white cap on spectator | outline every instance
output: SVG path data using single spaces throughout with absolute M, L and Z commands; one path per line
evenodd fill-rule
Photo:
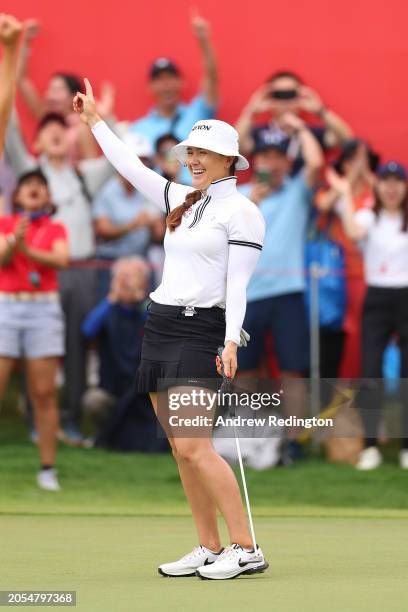
M 176 158 L 183 164 L 187 161 L 187 148 L 194 147 L 209 150 L 227 156 L 233 156 L 238 158 L 236 165 L 236 170 L 244 170 L 248 168 L 249 164 L 246 158 L 239 153 L 239 141 L 238 132 L 228 123 L 218 120 L 202 120 L 195 123 L 189 134 L 187 139 L 176 145 L 172 149 Z
M 127 132 L 122 139 L 125 144 L 137 155 L 144 158 L 148 158 L 152 157 L 154 153 L 153 148 L 148 138 L 141 134 L 134 132 Z

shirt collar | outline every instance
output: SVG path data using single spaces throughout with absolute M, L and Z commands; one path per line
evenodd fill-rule
M 207 195 L 214 197 L 225 197 L 232 194 L 236 191 L 236 186 L 237 176 L 230 176 L 212 182 L 207 189 Z
M 170 122 L 173 121 L 176 116 L 183 110 L 184 106 L 182 103 L 179 103 L 176 108 L 174 115 L 171 117 L 164 117 L 160 115 L 157 107 L 152 107 L 149 112 L 148 115 L 152 118 L 156 119 L 157 118 L 166 119 L 170 121 Z

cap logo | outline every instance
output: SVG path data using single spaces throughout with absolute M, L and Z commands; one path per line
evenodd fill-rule
M 191 131 L 200 130 L 210 130 L 212 126 L 206 125 L 196 125 L 198 126 L 194 126 Z

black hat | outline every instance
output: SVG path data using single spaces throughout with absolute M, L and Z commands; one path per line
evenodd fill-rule
M 162 57 L 155 60 L 151 66 L 149 72 L 149 76 L 150 80 L 155 79 L 159 75 L 164 72 L 170 73 L 175 76 L 180 76 L 181 74 L 179 69 L 177 65 L 171 60 L 168 58 Z
M 32 179 L 32 178 L 36 178 L 42 182 L 48 188 L 48 182 L 46 177 L 42 171 L 39 167 L 37 167 L 23 173 L 18 177 L 17 184 L 17 188 L 21 187 L 24 183 Z
M 285 155 L 286 155 L 289 147 L 290 139 L 283 135 L 274 132 L 267 128 L 263 128 L 253 129 L 254 149 L 254 154 L 255 154 L 269 150 L 275 150 Z
M 361 139 L 349 139 L 342 144 L 339 156 L 333 164 L 334 168 L 340 174 L 344 173 L 342 169 L 344 162 L 352 158 L 356 154 L 357 149 L 360 145 L 364 145 L 366 147 L 368 154 L 369 166 L 372 172 L 375 172 L 380 160 L 380 156 L 375 152 L 371 148 L 369 144 L 365 141 Z

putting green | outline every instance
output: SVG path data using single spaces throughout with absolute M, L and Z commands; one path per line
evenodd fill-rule
M 317 612 L 329 610 L 333 612 L 405 612 L 408 608 L 407 580 L 408 576 L 408 541 L 407 520 L 401 519 L 258 517 L 256 521 L 257 536 L 270 563 L 270 568 L 265 574 L 224 582 L 202 581 L 194 578 L 174 579 L 159 577 L 156 568 L 160 562 L 168 561 L 188 551 L 196 540 L 191 521 L 185 517 L 14 516 L 3 515 L 0 519 L 1 530 L 0 543 L 1 590 L 10 590 L 77 590 L 77 611 L 90 612 L 178 611 L 192 609 L 196 612 L 215 610 L 238 611 Z

